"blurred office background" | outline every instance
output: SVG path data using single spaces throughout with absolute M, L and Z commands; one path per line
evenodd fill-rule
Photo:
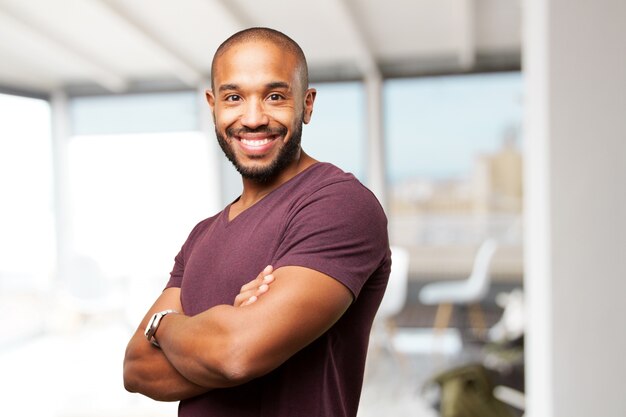
M 218 44 L 232 33 L 248 26 L 269 26 L 283 31 L 300 43 L 308 57 L 312 83 L 318 92 L 312 123 L 304 127 L 303 146 L 308 153 L 352 172 L 375 192 L 387 210 L 395 271 L 373 332 L 360 416 L 436 416 L 447 386 L 429 383 L 433 377 L 474 364 L 487 371 L 496 397 L 509 404 L 514 416 L 625 416 L 624 384 L 626 339 L 622 298 L 626 291 L 626 79 L 626 4 L 621 0 L 578 2 L 527 0 L 364 1 L 354 0 L 294 1 L 156 0 L 0 0 L 0 310 L 4 319 L 0 340 L 0 416 L 172 416 L 177 405 L 158 403 L 124 391 L 120 374 L 125 343 L 166 282 L 174 257 L 192 227 L 236 198 L 241 180 L 217 147 L 204 93 L 210 82 L 210 60 Z

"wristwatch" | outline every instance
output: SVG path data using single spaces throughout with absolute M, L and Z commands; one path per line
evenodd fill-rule
M 160 347 L 154 336 L 156 332 L 163 317 L 171 313 L 178 313 L 178 311 L 169 309 L 167 310 L 161 311 L 154 314 L 149 321 L 144 333 L 148 341 L 150 341 L 155 347 Z

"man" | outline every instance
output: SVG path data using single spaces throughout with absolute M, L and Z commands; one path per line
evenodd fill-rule
M 332 165 L 314 160 L 300 148 L 302 123 L 310 123 L 316 91 L 308 87 L 307 63 L 300 47 L 285 34 L 266 28 L 251 28 L 233 35 L 219 47 L 212 62 L 212 89 L 206 93 L 213 115 L 218 143 L 242 176 L 243 194 L 220 213 L 197 224 L 177 256 L 169 282 L 140 325 L 128 345 L 124 363 L 125 388 L 162 401 L 180 401 L 179 416 L 356 416 L 360 396 L 369 332 L 390 273 L 390 254 L 384 212 L 371 192 L 350 175 Z

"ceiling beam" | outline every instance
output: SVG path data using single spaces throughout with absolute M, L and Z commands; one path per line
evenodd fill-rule
M 356 64 L 362 74 L 367 100 L 366 116 L 367 142 L 367 185 L 379 200 L 383 208 L 386 209 L 386 204 L 385 157 L 383 139 L 382 107 L 381 103 L 382 93 L 382 74 L 367 39 L 366 32 L 356 17 L 354 12 L 345 0 L 339 0 L 335 2 L 338 15 L 343 22 L 351 37 L 356 53 L 357 60 Z
M 222 9 L 225 14 L 229 15 L 234 22 L 242 29 L 256 26 L 253 20 L 237 5 L 235 1 L 229 0 L 215 0 L 210 3 L 219 5 Z
M 84 67 L 93 81 L 109 91 L 114 92 L 121 92 L 126 88 L 127 80 L 119 74 L 111 69 L 88 51 L 84 50 L 38 22 L 35 21 L 17 8 L 5 2 L 0 3 L 0 12 L 4 19 L 8 19 L 25 35 L 35 39 L 38 43 L 67 56 L 71 57 L 72 61 L 79 65 Z
M 4 31 L 3 35 L 7 37 L 0 46 L 0 54 L 3 63 L 0 67 L 0 93 L 29 96 L 33 95 L 40 96 L 47 96 L 49 92 L 61 87 L 61 83 L 58 74 L 54 74 L 54 69 L 48 66 L 42 74 L 41 59 L 36 57 L 36 54 L 30 53 L 25 50 L 27 48 L 17 48 L 13 45 L 20 43 L 20 39 L 16 41 L 10 34 L 13 31 L 19 30 L 12 20 L 8 20 L 5 14 L 0 9 L 0 26 Z M 22 33 L 23 37 L 29 35 Z M 23 86 L 25 91 L 21 92 Z M 36 38 L 36 42 L 40 38 Z
M 458 52 L 459 56 L 459 64 L 462 70 L 466 70 L 470 69 L 475 65 L 476 59 L 476 31 L 475 27 L 476 19 L 476 9 L 475 0 L 460 0 L 460 18 L 461 26 L 459 32 L 459 48 Z
M 170 46 L 166 39 L 155 31 L 145 25 L 133 16 L 117 2 L 110 0 L 91 0 L 102 5 L 123 22 L 133 29 L 154 47 L 169 64 L 173 68 L 175 77 L 188 86 L 195 88 L 204 78 L 202 71 L 197 68 L 178 52 L 174 47 Z
M 350 8 L 346 0 L 340 0 L 331 3 L 336 5 L 337 12 L 351 35 L 357 54 L 357 64 L 364 77 L 381 77 L 381 73 L 371 48 L 368 43 L 364 30 L 356 18 L 354 13 Z

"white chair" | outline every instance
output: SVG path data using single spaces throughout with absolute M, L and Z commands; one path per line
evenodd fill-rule
M 60 294 L 60 302 L 78 317 L 81 322 L 93 317 L 112 314 L 121 315 L 126 307 L 126 292 L 124 287 L 125 281 L 115 282 L 110 278 L 106 276 L 97 261 L 89 256 L 81 255 L 75 255 L 64 269 L 63 277 L 65 285 Z
M 378 310 L 373 324 L 372 339 L 371 345 L 375 349 L 383 348 L 387 350 L 397 359 L 399 359 L 398 353 L 394 347 L 393 342 L 396 327 L 395 318 L 405 306 L 407 297 L 407 293 L 409 266 L 409 254 L 408 250 L 402 247 L 392 246 L 391 250 L 392 263 L 390 275 L 386 290 Z
M 409 254 L 407 249 L 397 246 L 391 246 L 392 257 L 392 262 L 391 271 L 388 284 L 383 298 L 380 305 L 376 316 L 377 320 L 389 320 L 399 313 L 405 306 L 407 295 L 408 276 L 409 268 Z
M 454 305 L 468 305 L 470 309 L 470 323 L 473 329 L 478 329 L 484 332 L 486 327 L 480 304 L 487 294 L 491 284 L 490 265 L 498 245 L 495 239 L 487 239 L 480 246 L 475 257 L 471 274 L 466 280 L 439 282 L 431 283 L 424 286 L 419 293 L 420 302 L 427 305 L 438 305 L 434 326 L 438 331 L 447 328 L 452 314 Z

